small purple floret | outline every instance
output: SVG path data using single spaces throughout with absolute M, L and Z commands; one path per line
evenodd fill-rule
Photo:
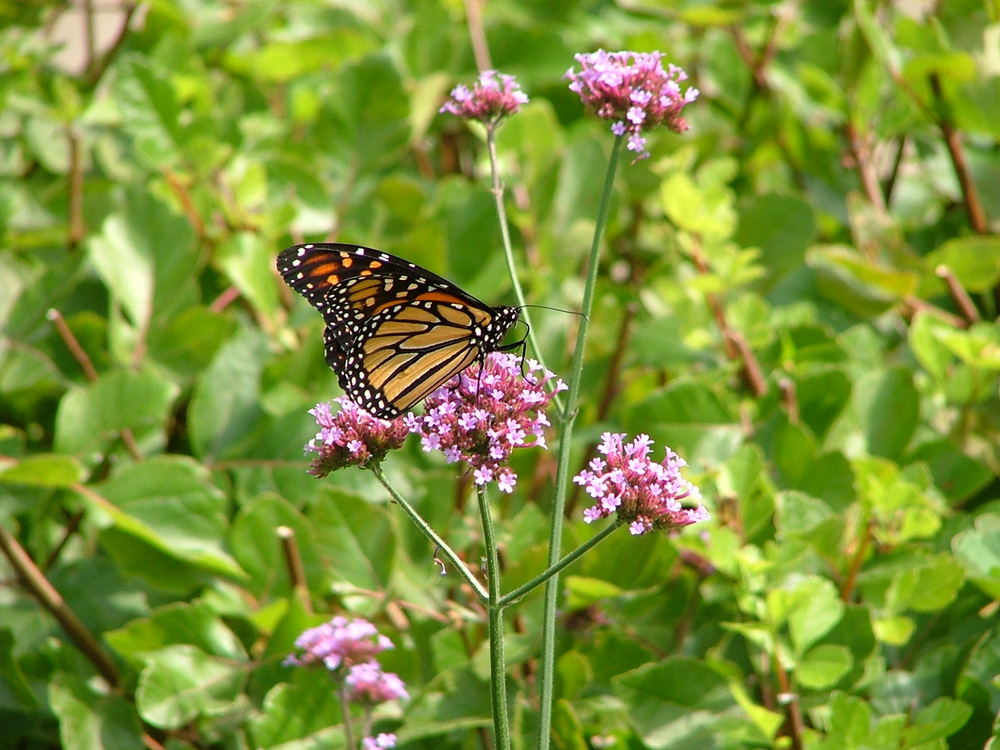
M 391 700 L 404 699 L 409 697 L 404 684 L 397 674 L 383 671 L 380 665 L 375 660 L 350 666 L 345 682 L 349 699 L 355 702 L 373 705 Z
M 428 397 L 423 416 L 408 416 L 406 422 L 412 432 L 419 434 L 424 451 L 441 450 L 449 462 L 464 460 L 471 466 L 475 484 L 480 486 L 495 481 L 502 492 L 512 493 L 517 481 L 517 474 L 506 465 L 514 448 L 546 447 L 543 431 L 550 424 L 544 411 L 556 393 L 566 388 L 565 384 L 534 360 L 526 360 L 527 373 L 522 376 L 520 359 L 509 353 L 491 353 L 482 369 L 475 365 L 456 376 Z
M 392 420 L 383 420 L 370 415 L 345 396 L 333 400 L 340 405 L 340 410 L 334 415 L 328 402 L 321 403 L 309 412 L 315 417 L 321 431 L 306 445 L 306 450 L 318 453 L 311 463 L 309 472 L 320 479 L 336 469 L 354 465 L 364 467 L 382 460 L 389 451 L 401 446 L 409 431 L 402 416 Z
M 653 530 L 668 530 L 709 519 L 708 511 L 697 502 L 700 497 L 699 489 L 682 477 L 680 471 L 687 463 L 667 447 L 665 459 L 658 463 L 649 459 L 652 443 L 648 435 L 641 434 L 628 444 L 624 443 L 625 434 L 605 432 L 598 450 L 605 458 L 595 458 L 574 479 L 597 503 L 584 511 L 584 519 L 588 524 L 616 513 L 620 522 L 627 523 L 632 535 L 641 535 Z M 689 506 L 682 505 L 685 500 Z
M 380 733 L 376 736 L 368 736 L 363 738 L 362 743 L 362 750 L 384 750 L 396 747 L 397 741 L 396 735 L 392 733 Z
M 637 154 L 636 159 L 648 157 L 643 134 L 661 125 L 679 134 L 689 128 L 681 113 L 684 107 L 696 99 L 699 93 L 694 87 L 682 92 L 679 83 L 687 80 L 687 74 L 680 68 L 671 64 L 664 71 L 661 52 L 641 53 L 628 51 L 610 52 L 600 50 L 589 54 L 579 54 L 574 57 L 582 65 L 579 73 L 571 68 L 564 76 L 570 80 L 569 88 L 600 118 L 612 120 L 611 130 L 615 136 L 621 137 L 629 134 L 627 148 Z
M 343 666 L 351 667 L 353 665 L 370 661 L 376 654 L 394 647 L 391 641 L 385 636 L 379 633 L 373 624 L 362 618 L 350 620 L 342 616 L 335 616 L 330 621 L 305 631 L 295 640 L 295 645 L 301 650 L 301 654 L 288 656 L 284 662 L 290 665 L 305 666 L 321 663 L 329 670 L 334 671 Z
M 481 72 L 478 80 L 471 89 L 464 85 L 458 85 L 450 92 L 450 97 L 440 109 L 440 113 L 449 113 L 465 119 L 477 120 L 489 125 L 495 125 L 503 118 L 519 111 L 520 106 L 528 101 L 528 97 L 521 91 L 519 85 L 513 76 L 501 74 L 493 70 Z

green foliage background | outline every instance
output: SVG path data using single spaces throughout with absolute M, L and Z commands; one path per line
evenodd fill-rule
M 574 309 L 611 138 L 606 124 L 586 115 L 561 78 L 577 51 L 658 48 L 687 69 L 703 96 L 689 109 L 690 132 L 652 136 L 652 158 L 620 169 L 595 310 L 574 461 L 582 464 L 601 431 L 646 432 L 686 457 L 714 518 L 674 539 L 613 536 L 564 578 L 554 734 L 556 748 L 980 748 L 995 735 L 1000 696 L 996 606 L 1000 588 L 1000 331 L 996 325 L 1000 260 L 1000 5 L 980 0 L 921 5 L 898 2 L 490 1 L 480 10 L 492 66 L 517 76 L 532 101 L 501 129 L 500 146 L 522 275 L 531 302 Z M 0 520 L 4 555 L 0 610 L 0 746 L 24 748 L 337 748 L 339 708 L 324 676 L 279 665 L 298 632 L 337 611 L 370 617 L 398 644 L 382 661 L 408 681 L 413 700 L 385 710 L 378 726 L 412 748 L 480 747 L 489 723 L 484 616 L 365 472 L 343 471 L 320 483 L 305 474 L 302 446 L 315 430 L 305 410 L 339 391 L 321 356 L 321 319 L 278 281 L 272 259 L 288 243 L 334 236 L 387 249 L 444 274 L 490 302 L 510 301 L 480 132 L 435 113 L 448 89 L 476 74 L 465 7 L 457 0 L 373 3 L 159 0 L 128 8 L 129 28 L 70 71 L 56 65 L 51 23 L 69 10 L 60 3 L 0 2 L 0 455 Z M 482 555 L 465 479 L 412 443 L 386 461 L 387 474 L 473 563 Z M 497 499 L 506 586 L 514 587 L 542 569 L 553 459 L 537 452 L 518 459 L 519 490 Z M 540 596 L 517 609 L 508 638 L 516 737 L 532 742 Z M 564 369 L 575 319 L 538 310 L 534 317 L 550 367 Z M 295 530 L 309 591 L 293 592 L 275 528 Z M 43 603 L 47 580 L 85 629 L 71 636 Z M 981 320 L 971 324 L 937 270 L 944 263 L 969 294 Z M 576 497 L 566 546 L 589 537 Z M 38 565 L 35 580 L 11 566 L 20 548 Z

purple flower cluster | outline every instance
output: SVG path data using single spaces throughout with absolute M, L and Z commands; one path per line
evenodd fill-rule
M 612 120 L 611 130 L 618 137 L 628 135 L 627 148 L 637 154 L 637 160 L 650 155 L 645 149 L 646 140 L 642 134 L 662 125 L 678 133 L 688 129 L 688 124 L 680 114 L 684 107 L 696 99 L 699 94 L 698 89 L 690 88 L 682 92 L 679 84 L 687 79 L 687 73 L 671 63 L 665 71 L 662 64 L 663 54 L 659 52 L 643 53 L 629 51 L 609 52 L 599 50 L 593 53 L 574 55 L 582 69 L 579 73 L 572 68 L 564 76 L 571 81 L 569 88 L 580 96 L 581 100 L 601 118 Z
M 544 411 L 556 393 L 566 388 L 565 384 L 534 360 L 526 360 L 527 373 L 522 375 L 520 358 L 508 353 L 492 353 L 481 368 L 474 366 L 456 376 L 427 398 L 425 415 L 407 415 L 404 419 L 411 432 L 420 434 L 424 451 L 441 450 L 448 462 L 465 461 L 472 467 L 475 484 L 482 486 L 495 480 L 501 492 L 511 493 L 518 477 L 506 463 L 515 448 L 546 447 L 543 429 L 550 424 Z
M 385 650 L 393 648 L 392 642 L 385 636 L 379 633 L 373 624 L 362 618 L 350 620 L 342 616 L 335 616 L 328 622 L 306 630 L 296 639 L 295 644 L 304 653 L 287 657 L 285 663 L 291 665 L 306 666 L 320 662 L 329 670 L 334 671 L 343 666 L 349 667 L 370 661 L 377 654 Z
M 385 673 L 376 661 L 368 661 L 351 666 L 345 679 L 349 697 L 352 701 L 372 705 L 392 700 L 409 698 L 403 681 L 394 673 Z
M 516 113 L 528 99 L 513 76 L 501 74 L 492 69 L 481 73 L 477 81 L 470 90 L 466 85 L 458 85 L 451 91 L 449 100 L 439 109 L 440 113 L 449 113 L 465 119 L 479 120 L 487 125 L 495 125 L 505 116 Z
M 371 736 L 363 738 L 362 743 L 362 750 L 383 750 L 396 747 L 397 739 L 396 735 L 392 733 L 380 733 L 376 736 Z
M 581 471 L 574 479 L 575 483 L 583 486 L 588 494 L 598 502 L 584 512 L 584 519 L 588 523 L 617 513 L 619 520 L 629 524 L 630 532 L 635 535 L 644 534 L 654 529 L 669 529 L 707 520 L 709 516 L 704 506 L 684 507 L 681 500 L 696 501 L 701 497 L 698 489 L 681 476 L 680 470 L 687 463 L 667 447 L 665 459 L 659 463 L 649 460 L 652 443 L 648 435 L 641 434 L 628 444 L 623 443 L 624 434 L 605 432 L 598 450 L 606 457 L 591 459 L 588 470 Z
M 363 467 L 382 460 L 388 451 L 400 447 L 409 432 L 402 419 L 384 420 L 371 416 L 345 396 L 334 399 L 341 407 L 337 414 L 333 415 L 329 402 L 320 403 L 308 413 L 314 416 L 321 429 L 313 439 L 306 445 L 306 449 L 318 454 L 311 462 L 309 472 L 320 479 L 333 471 L 346 466 L 355 465 Z

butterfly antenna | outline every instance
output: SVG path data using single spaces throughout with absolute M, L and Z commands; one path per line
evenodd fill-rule
M 544 309 L 582 317 L 589 322 L 589 317 L 585 314 L 579 311 L 566 310 L 564 309 L 541 305 L 536 305 L 532 304 L 530 305 L 524 305 L 518 308 L 519 309 L 529 308 Z

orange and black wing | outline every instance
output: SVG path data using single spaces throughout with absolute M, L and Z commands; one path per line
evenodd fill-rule
M 443 278 L 398 257 L 363 246 L 328 243 L 315 243 L 290 247 L 278 256 L 278 268 L 285 281 L 321 312 L 327 325 L 324 335 L 326 358 L 348 397 L 375 417 L 390 418 L 418 403 L 447 380 L 487 354 L 500 348 L 500 340 L 517 319 L 517 309 L 507 307 L 491 308 Z

